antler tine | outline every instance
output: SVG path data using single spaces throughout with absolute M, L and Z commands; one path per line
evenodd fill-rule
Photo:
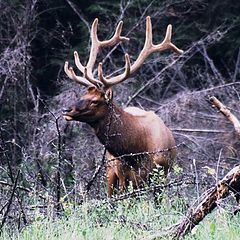
M 96 18 L 93 23 L 92 25 L 91 32 L 91 38 L 92 42 L 89 59 L 86 67 L 87 69 L 87 74 L 90 79 L 95 81 L 98 82 L 93 77 L 92 69 L 93 69 L 97 56 L 99 49 L 105 47 L 112 46 L 122 41 L 127 41 L 130 39 L 121 35 L 122 27 L 123 23 L 121 20 L 118 24 L 115 31 L 114 35 L 109 40 L 99 41 L 97 35 L 97 31 L 98 19 Z
M 163 44 L 164 42 L 167 43 L 171 43 L 172 31 L 172 26 L 170 23 L 167 27 L 167 28 L 164 40 L 163 39 Z
M 146 31 L 145 42 L 144 46 L 139 55 L 137 59 L 134 63 L 131 68 L 131 74 L 135 72 L 143 63 L 146 58 L 150 55 L 152 51 L 151 50 L 153 46 L 152 41 L 152 28 L 151 19 L 148 15 L 146 18 Z
M 183 50 L 177 48 L 171 41 L 172 30 L 172 26 L 170 25 L 168 25 L 165 37 L 162 43 L 155 45 L 152 42 L 152 27 L 151 20 L 150 16 L 147 16 L 146 21 L 146 35 L 145 42 L 144 46 L 137 59 L 134 63 L 131 68 L 131 74 L 132 74 L 142 65 L 144 61 L 151 53 L 155 52 L 159 52 L 163 51 L 167 49 L 171 49 L 177 53 L 179 54 L 183 53 Z
M 77 67 L 81 72 L 82 73 L 84 73 L 84 66 L 81 64 L 78 53 L 76 52 L 78 51 L 74 51 L 74 55 L 75 63 Z
M 69 68 L 69 64 L 66 60 L 64 67 L 64 70 L 68 77 L 73 80 L 82 85 L 88 87 L 88 86 L 92 86 L 92 83 L 89 82 L 84 78 L 76 75 L 72 67 Z
M 172 26 L 170 23 L 167 28 L 165 37 L 163 41 L 161 41 L 163 42 L 157 45 L 153 45 L 153 51 L 162 51 L 166 49 L 170 49 L 179 54 L 182 54 L 183 52 L 184 51 L 178 48 L 171 42 L 172 32 Z
M 111 39 L 102 41 L 99 42 L 101 46 L 101 47 L 112 46 L 118 43 L 118 42 L 125 41 L 129 41 L 129 38 L 122 36 L 121 35 L 123 23 L 123 21 L 120 21 L 117 26 L 114 34 Z
M 130 75 L 130 67 L 131 67 L 130 63 L 130 59 L 128 54 L 125 54 L 125 71 L 121 74 L 117 76 L 113 77 L 110 79 L 105 78 L 103 75 L 102 67 L 102 63 L 99 63 L 98 69 L 98 73 L 99 79 L 103 84 L 105 88 L 108 88 L 123 81 L 129 77 Z
M 147 52 L 147 50 L 149 50 L 152 46 L 152 27 L 151 18 L 148 16 L 146 19 L 146 33 L 145 42 L 143 50 L 146 49 L 145 51 Z
M 93 76 L 92 70 L 94 66 L 97 56 L 97 54 L 99 50 L 99 43 L 97 35 L 97 32 L 98 18 L 95 18 L 95 19 L 92 25 L 91 30 L 91 35 L 90 33 L 91 41 L 91 48 L 88 62 L 86 66 L 88 75 L 92 80 Z

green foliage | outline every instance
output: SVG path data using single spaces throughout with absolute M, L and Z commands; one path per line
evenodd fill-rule
M 154 207 L 154 203 L 150 200 L 143 199 L 133 200 L 125 200 L 111 205 L 107 203 L 103 204 L 95 202 L 84 203 L 82 206 L 74 207 L 70 205 L 66 206 L 63 215 L 57 220 L 51 217 L 36 220 L 31 224 L 20 231 L 21 232 L 16 231 L 12 236 L 16 239 L 23 240 L 38 239 L 70 239 L 116 239 L 120 240 L 123 239 L 135 239 L 141 236 L 147 236 L 149 231 L 153 231 L 158 229 L 158 227 L 165 227 L 176 222 L 179 217 L 179 212 L 171 211 L 167 206 L 162 206 L 158 209 Z M 3 237 L 4 240 L 9 238 Z M 3 236 L 7 236 L 4 232 Z
M 76 239 L 110 239 L 124 240 L 129 239 L 137 239 L 150 236 L 151 234 L 158 233 L 182 219 L 182 215 L 185 210 L 183 206 L 170 207 L 168 199 L 164 197 L 161 205 L 157 209 L 152 201 L 145 199 L 125 200 L 111 205 L 106 203 L 102 204 L 96 201 L 87 202 L 80 206 L 66 205 L 61 217 L 57 219 L 50 215 L 46 218 L 39 218 L 24 228 L 20 231 L 16 230 L 11 233 L 11 238 L 15 239 L 24 240 L 38 239 L 39 240 L 51 239 L 62 240 L 67 239 L 71 240 Z M 215 211 L 200 224 L 193 229 L 192 233 L 185 237 L 188 239 L 194 239 L 198 240 L 205 239 L 213 240 L 218 239 L 226 239 L 233 240 L 238 239 L 240 232 L 240 224 L 239 226 L 240 215 L 234 216 L 226 212 L 219 212 Z M 5 230 L 0 238 L 2 240 L 6 240 L 10 239 L 10 235 L 8 235 L 8 231 Z M 171 239 L 171 237 L 165 236 L 164 239 Z M 175 198 L 176 202 L 180 199 Z
M 150 180 L 150 184 L 156 185 L 163 184 L 164 184 L 165 179 L 164 174 L 163 168 L 160 166 L 156 166 L 158 167 L 154 168 L 151 174 Z
M 183 168 L 181 168 L 178 164 L 174 164 L 173 169 L 174 172 L 177 176 L 182 174 L 183 172 Z
M 219 211 L 220 212 L 216 211 L 209 216 L 208 216 L 206 220 L 204 221 L 191 232 L 193 233 L 186 237 L 186 239 L 197 240 L 207 239 L 212 240 L 224 240 L 226 239 L 231 240 L 235 240 L 239 239 L 240 233 L 240 215 L 234 216 L 230 213 Z

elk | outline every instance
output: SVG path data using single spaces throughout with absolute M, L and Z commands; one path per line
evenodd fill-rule
M 97 77 L 94 76 L 94 67 L 99 49 L 112 46 L 122 42 L 130 41 L 128 37 L 121 36 L 123 22 L 121 20 L 117 26 L 114 34 L 110 39 L 101 41 L 98 39 L 97 32 L 98 19 L 96 18 L 93 23 L 91 29 L 91 48 L 88 62 L 85 66 L 81 63 L 77 51 L 74 52 L 74 57 L 75 63 L 82 76 L 77 76 L 72 67 L 69 67 L 69 63 L 65 61 L 64 70 L 68 77 L 81 85 L 87 87 L 87 93 L 80 98 L 74 105 L 64 110 L 63 116 L 68 122 L 73 120 L 88 123 L 94 130 L 96 135 L 100 141 L 107 149 L 107 187 L 108 197 L 112 197 L 114 189 L 118 187 L 121 191 L 126 190 L 127 185 L 131 181 L 134 188 L 141 186 L 147 179 L 155 166 L 162 166 L 166 175 L 176 155 L 175 142 L 172 132 L 156 114 L 152 111 L 146 111 L 136 107 L 128 107 L 124 109 L 120 107 L 113 101 L 112 86 L 116 85 L 122 82 L 138 70 L 148 56 L 155 52 L 160 52 L 169 49 L 179 54 L 183 52 L 171 42 L 172 26 L 168 25 L 165 38 L 161 43 L 156 45 L 152 43 L 152 28 L 151 19 L 148 15 L 146 19 L 146 33 L 144 46 L 135 62 L 131 66 L 129 55 L 125 53 L 125 67 L 123 73 L 110 77 L 105 77 L 103 73 L 102 63 L 100 62 L 97 69 Z M 136 153 L 159 151 L 158 153 L 154 154 L 149 154 L 140 161 Z M 159 150 L 169 149 L 167 151 L 160 151 Z

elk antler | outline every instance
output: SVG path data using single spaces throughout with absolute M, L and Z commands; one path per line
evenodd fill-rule
M 146 19 L 146 35 L 145 42 L 144 46 L 137 59 L 131 67 L 129 55 L 125 53 L 125 70 L 122 74 L 112 77 L 108 79 L 103 76 L 102 63 L 99 63 L 98 68 L 98 79 L 93 78 L 93 69 L 97 56 L 99 49 L 105 47 L 112 46 L 122 41 L 128 41 L 129 38 L 121 36 L 122 27 L 123 23 L 121 20 L 117 26 L 115 33 L 111 39 L 102 41 L 99 41 L 97 35 L 97 29 L 98 19 L 96 18 L 92 24 L 91 33 L 91 39 L 92 43 L 88 62 L 86 66 L 83 66 L 80 61 L 78 54 L 75 50 L 74 54 L 75 64 L 82 73 L 84 77 L 77 76 L 71 67 L 68 67 L 68 62 L 65 63 L 64 69 L 68 77 L 85 86 L 94 85 L 98 87 L 100 86 L 106 89 L 123 81 L 140 68 L 144 61 L 151 53 L 156 52 L 161 52 L 167 49 L 173 50 L 175 52 L 179 54 L 184 52 L 178 48 L 171 42 L 172 30 L 172 26 L 168 25 L 165 37 L 161 44 L 154 45 L 152 42 L 152 29 L 151 18 L 148 16 Z
M 146 19 L 146 35 L 145 42 L 144 46 L 137 59 L 131 67 L 131 74 L 135 72 L 143 63 L 144 61 L 151 53 L 156 52 L 161 52 L 168 49 L 172 50 L 177 53 L 180 54 L 184 53 L 182 52 L 184 51 L 178 48 L 171 42 L 172 30 L 172 25 L 168 25 L 165 37 L 161 44 L 154 45 L 152 42 L 152 29 L 151 18 L 148 16 Z
M 108 40 L 100 41 L 99 40 L 97 36 L 97 31 L 98 19 L 96 18 L 93 23 L 91 29 L 91 41 L 92 43 L 88 62 L 86 66 L 83 66 L 80 61 L 78 53 L 75 50 L 74 55 L 75 63 L 77 67 L 81 72 L 83 75 L 83 77 L 77 76 L 74 71 L 71 67 L 69 69 L 68 64 L 68 62 L 65 62 L 65 64 L 64 69 L 69 78 L 70 78 L 80 84 L 85 86 L 89 86 L 93 85 L 97 86 L 101 85 L 102 87 L 103 83 L 93 77 L 93 73 L 92 73 L 99 49 L 105 47 L 112 46 L 122 41 L 129 41 L 129 38 L 122 36 L 121 35 L 122 27 L 123 23 L 121 20 L 117 25 L 115 33 L 112 38 Z

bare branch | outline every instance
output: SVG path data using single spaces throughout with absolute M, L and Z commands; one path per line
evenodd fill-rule
M 6 211 L 5 211 L 0 227 L 0 233 L 1 233 L 5 223 L 11 207 L 13 200 L 14 195 L 17 188 L 17 184 L 20 172 L 20 170 L 18 170 L 17 175 L 15 179 L 13 187 L 10 198 L 9 198 Z
M 233 114 L 232 114 L 230 110 L 215 97 L 214 96 L 210 96 L 209 99 L 210 101 L 213 105 L 215 107 L 230 121 L 233 125 L 235 130 L 240 137 L 240 123 L 236 116 Z

